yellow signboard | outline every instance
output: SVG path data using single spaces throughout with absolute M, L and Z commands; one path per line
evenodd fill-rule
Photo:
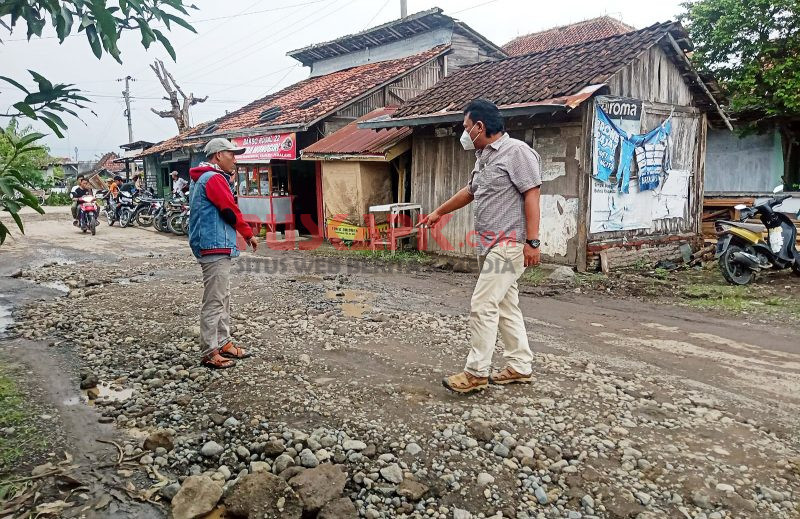
M 367 241 L 369 237 L 369 232 L 368 227 L 354 225 L 344 222 L 337 221 L 329 218 L 326 223 L 327 225 L 327 234 L 329 239 L 339 239 L 345 241 Z M 384 223 L 376 226 L 377 230 L 384 233 L 388 231 L 388 223 Z

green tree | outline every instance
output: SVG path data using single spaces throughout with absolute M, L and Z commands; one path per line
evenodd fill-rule
M 44 172 L 52 161 L 47 146 L 38 146 L 29 152 L 18 156 L 16 163 L 16 169 L 22 174 L 23 184 L 30 188 L 41 189 L 48 187 L 44 177 Z M 4 130 L 0 131 L 0 164 L 8 164 L 13 154 L 16 144 L 34 132 L 31 126 L 20 128 L 16 119 L 12 119 Z
M 792 146 L 799 136 L 796 127 L 789 121 L 800 116 L 800 2 L 796 0 L 696 0 L 683 3 L 685 12 L 681 17 L 696 47 L 691 59 L 700 70 L 711 73 L 719 80 L 729 100 L 729 110 L 754 121 L 747 130 L 751 130 L 765 119 L 776 123 L 783 136 L 787 185 Z
M 118 42 L 124 32 L 136 31 L 141 35 L 141 43 L 146 49 L 157 40 L 175 61 L 175 52 L 165 32 L 170 31 L 174 24 L 195 32 L 193 28 L 186 20 L 188 9 L 198 9 L 181 0 L 0 0 L 0 25 L 12 33 L 20 20 L 25 22 L 28 39 L 41 36 L 46 26 L 54 28 L 60 43 L 73 34 L 85 33 L 88 45 L 98 59 L 106 52 L 121 64 L 122 60 Z M 22 85 L 19 79 L 0 75 L 0 82 L 11 86 L 20 92 L 20 100 L 12 104 L 0 118 L 16 118 L 43 122 L 61 139 L 67 127 L 64 116 L 80 117 L 79 113 L 91 101 L 72 84 L 54 83 L 36 71 L 28 70 L 37 86 L 31 90 Z M 10 213 L 20 231 L 25 231 L 18 213 L 23 205 L 42 212 L 36 200 L 26 188 L 28 184 L 19 163 L 23 157 L 32 154 L 42 147 L 35 144 L 45 135 L 31 133 L 15 144 L 7 159 L 0 157 L 0 209 Z M 10 231 L 0 222 L 0 245 Z M 12 142 L 15 136 L 6 136 Z M 0 129 L 4 136 L 7 129 Z

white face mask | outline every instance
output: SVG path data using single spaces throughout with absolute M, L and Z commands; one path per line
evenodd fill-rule
M 468 151 L 475 150 L 474 142 L 469 132 L 465 128 L 460 138 L 460 142 L 464 150 Z

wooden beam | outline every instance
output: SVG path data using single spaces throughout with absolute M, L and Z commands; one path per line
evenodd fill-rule
M 695 80 L 701 88 L 708 96 L 721 117 L 723 121 L 730 131 L 734 130 L 729 120 L 722 109 L 717 102 L 700 77 L 691 65 L 688 59 L 671 34 L 667 34 L 666 37 L 681 61 L 689 66 L 693 72 L 693 75 Z

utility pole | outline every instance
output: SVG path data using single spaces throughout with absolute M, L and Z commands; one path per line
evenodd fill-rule
M 133 143 L 132 119 L 131 115 L 130 98 L 130 89 L 129 85 L 130 81 L 136 81 L 130 76 L 126 76 L 125 78 L 117 79 L 118 82 L 125 81 L 125 90 L 122 92 L 126 103 L 126 109 L 124 114 L 127 118 L 128 129 L 129 143 Z
M 401 10 L 401 18 L 403 18 L 407 17 L 407 0 L 400 0 Z

